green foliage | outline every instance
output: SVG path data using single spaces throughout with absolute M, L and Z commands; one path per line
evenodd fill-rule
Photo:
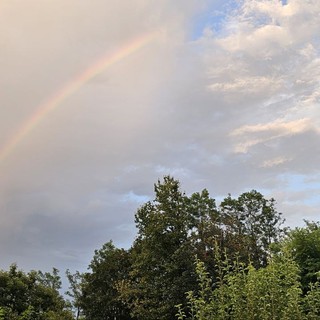
M 57 319 L 72 319 L 72 314 L 68 309 L 66 303 L 63 298 L 59 293 L 60 283 L 60 279 L 57 269 L 53 269 L 53 273 L 43 273 L 39 271 L 33 271 L 26 273 L 16 267 L 18 266 L 14 264 L 10 266 L 9 271 L 0 270 L 0 306 L 1 310 L 0 315 L 4 320 L 41 320 L 54 319 L 53 316 Z
M 196 268 L 199 284 L 199 290 L 187 292 L 188 311 L 183 310 L 181 304 L 177 306 L 179 311 L 176 315 L 178 320 L 190 319 L 197 320 L 213 319 L 218 320 L 299 320 L 320 319 L 320 284 L 316 282 L 310 285 L 307 295 L 303 295 L 300 280 L 300 270 L 298 265 L 294 260 L 286 245 L 283 245 L 279 251 L 270 258 L 266 267 L 257 269 L 251 264 L 247 265 L 236 260 L 231 261 L 216 245 L 216 256 L 218 275 L 216 279 L 211 278 L 203 262 L 197 259 Z
M 240 320 L 244 319 L 251 320 L 266 320 L 305 319 L 302 310 L 301 290 L 298 276 L 299 270 L 296 264 L 287 254 L 283 254 L 271 259 L 265 268 L 256 269 L 251 265 L 247 266 L 237 261 L 231 262 L 225 256 L 224 259 L 218 258 L 219 276 L 212 287 L 212 281 L 209 277 L 204 265 L 201 261 L 197 260 L 196 268 L 200 285 L 200 289 L 196 292 L 188 292 L 187 296 L 189 308 L 189 313 L 184 312 L 179 305 L 177 318 L 181 320 L 184 319 L 203 320 L 207 319 L 226 320 Z
M 72 298 L 72 305 L 76 316 L 76 320 L 80 319 L 81 313 L 82 311 L 81 306 L 82 288 L 83 282 L 82 284 L 83 279 L 83 275 L 78 271 L 75 271 L 77 272 L 73 274 L 67 268 L 66 273 L 66 275 L 69 282 L 69 290 L 67 290 L 66 294 L 70 297 Z
M 262 194 L 254 190 L 242 194 L 236 199 L 232 198 L 230 195 L 221 202 L 220 206 L 221 218 L 223 222 L 225 233 L 224 242 L 230 256 L 237 257 L 246 263 L 250 259 L 251 263 L 258 268 L 267 264 L 267 260 L 270 244 L 279 241 L 283 235 L 284 231 L 280 227 L 284 221 L 275 208 L 275 200 L 272 198 L 268 200 L 264 198 Z
M 138 210 L 135 216 L 135 220 L 138 230 L 138 236 L 131 250 L 131 257 L 132 265 L 129 279 L 123 282 L 120 288 L 122 299 L 130 305 L 132 315 L 140 319 L 152 320 L 171 319 L 175 316 L 175 305 L 185 300 L 185 292 L 197 285 L 192 261 L 194 254 L 194 248 L 191 240 L 190 233 L 200 215 L 205 213 L 198 210 L 196 199 L 190 199 L 180 191 L 180 183 L 167 175 L 162 182 L 155 183 L 155 201 L 149 201 Z
M 135 214 L 135 222 L 139 233 L 130 250 L 117 249 L 111 241 L 104 244 L 101 249 L 96 250 L 89 266 L 89 272 L 72 274 L 68 269 L 66 274 L 70 284 L 67 294 L 71 297 L 76 320 L 135 320 L 166 320 L 170 319 L 189 320 L 309 320 L 320 319 L 320 223 L 308 222 L 305 228 L 297 228 L 289 232 L 283 240 L 285 230 L 281 228 L 283 221 L 281 214 L 276 211 L 274 199 L 265 199 L 262 194 L 254 190 L 241 194 L 238 198 L 226 197 L 218 207 L 206 189 L 188 196 L 180 190 L 180 182 L 168 175 L 154 185 L 154 199 L 141 206 Z M 0 320 L 73 320 L 70 303 L 66 302 L 59 293 L 61 282 L 58 270 L 54 268 L 51 272 L 32 271 L 26 274 L 13 264 L 8 271 L 0 271 Z
M 300 268 L 301 281 L 304 293 L 308 292 L 310 283 L 314 284 L 317 280 L 320 270 L 320 224 L 315 222 L 310 222 L 306 221 L 306 226 L 302 228 L 297 228 L 289 232 L 286 241 L 286 247 L 291 253 L 294 259 L 298 264 Z
M 310 284 L 309 289 L 307 293 L 304 298 L 304 308 L 305 312 L 307 315 L 307 319 L 313 320 L 320 319 L 320 283 L 318 282 L 317 282 L 313 284 Z
M 239 260 L 248 263 L 249 259 L 258 267 L 265 265 L 270 243 L 278 241 L 282 232 L 279 226 L 282 222 L 281 215 L 275 209 L 275 203 L 273 199 L 267 200 L 259 193 L 255 191 L 248 192 L 235 199 L 230 196 L 225 199 L 218 208 L 206 189 L 188 196 L 180 190 L 180 182 L 169 176 L 165 176 L 163 181 L 158 180 L 154 187 L 155 196 L 153 201 L 148 202 L 139 208 L 135 216 L 135 220 L 138 230 L 138 236 L 132 247 L 130 254 L 132 264 L 128 279 L 123 281 L 118 287 L 121 297 L 130 307 L 131 315 L 141 319 L 151 320 L 172 319 L 175 315 L 175 305 L 186 306 L 187 302 L 185 292 L 196 290 L 198 285 L 192 260 L 195 255 L 204 263 L 215 285 L 219 278 L 219 271 L 216 265 L 215 242 L 233 258 L 237 256 Z
M 126 305 L 120 301 L 117 287 L 117 283 L 127 278 L 128 273 L 128 269 L 130 265 L 128 252 L 125 250 L 116 248 L 111 241 L 103 245 L 103 246 L 100 250 L 96 250 L 90 265 L 91 272 L 83 274 L 80 288 L 82 293 L 81 296 L 76 296 L 76 302 L 78 307 L 82 309 L 85 316 L 85 319 L 90 320 L 112 319 L 123 320 L 131 319 Z M 79 295 L 77 291 L 73 291 L 75 295 Z M 74 289 L 78 291 L 79 287 Z

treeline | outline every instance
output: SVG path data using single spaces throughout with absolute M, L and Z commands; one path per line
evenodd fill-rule
M 320 319 L 320 289 L 317 281 L 320 269 L 320 227 L 318 223 L 307 223 L 305 227 L 292 230 L 284 230 L 282 215 L 276 209 L 274 199 L 267 199 L 260 193 L 254 190 L 244 193 L 235 199 L 229 194 L 218 206 L 206 189 L 189 196 L 182 192 L 178 181 L 169 176 L 154 185 L 154 199 L 141 206 L 135 214 L 135 221 L 138 232 L 135 240 L 128 250 L 115 247 L 111 241 L 103 245 L 101 249 L 96 250 L 89 266 L 89 272 L 72 274 L 67 271 L 70 287 L 68 294 L 72 297 L 74 318 L 90 320 L 157 320 L 190 319 L 200 320 L 221 319 L 239 320 L 246 319 Z M 57 273 L 37 276 L 34 283 L 51 291 L 58 303 L 45 307 L 43 301 L 37 304 L 31 299 L 25 301 L 19 309 L 14 290 L 9 293 L 8 284 L 1 280 L 13 272 L 0 272 L 0 311 L 3 319 L 70 319 L 70 305 L 57 293 L 58 285 L 53 286 L 50 281 L 44 282 L 43 278 L 57 277 Z

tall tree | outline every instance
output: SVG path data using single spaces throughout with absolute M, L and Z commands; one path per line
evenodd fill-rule
M 127 278 L 129 268 L 130 264 L 128 252 L 126 250 L 116 248 L 111 241 L 109 241 L 103 245 L 101 249 L 96 250 L 93 258 L 89 266 L 91 272 L 85 273 L 83 276 L 83 281 L 81 286 L 82 294 L 78 299 L 78 305 L 82 308 L 86 320 L 99 320 L 103 319 L 108 320 L 124 320 L 131 319 L 127 306 L 120 301 L 117 286 L 118 283 Z
M 185 293 L 194 285 L 193 254 L 191 244 L 188 240 L 188 233 L 191 221 L 187 206 L 186 195 L 180 191 L 180 185 L 178 181 L 167 175 L 162 182 L 160 181 L 154 186 L 155 196 L 154 200 L 148 202 L 139 208 L 135 216 L 135 220 L 138 230 L 138 236 L 132 247 L 132 269 L 130 274 L 131 278 L 122 288 L 122 294 L 131 305 L 133 315 L 139 319 L 153 320 L 172 319 L 176 313 L 175 305 L 185 299 Z
M 188 199 L 187 197 L 188 210 L 191 221 L 189 235 L 189 237 L 193 246 L 196 257 L 204 262 L 211 275 L 214 275 L 216 262 L 214 253 L 216 244 L 222 245 L 223 232 L 221 216 L 216 206 L 215 199 L 211 198 L 208 191 L 205 189 L 200 192 L 193 193 Z
M 154 186 L 155 198 L 139 208 L 135 216 L 135 220 L 138 230 L 138 236 L 132 248 L 132 268 L 130 274 L 131 278 L 122 289 L 122 294 L 131 304 L 132 314 L 139 319 L 153 320 L 170 319 L 174 318 L 176 311 L 175 305 L 186 302 L 185 292 L 197 287 L 195 272 L 193 263 L 196 253 L 205 257 L 210 241 L 205 242 L 210 238 L 214 229 L 213 225 L 217 217 L 215 201 L 209 197 L 209 193 L 205 190 L 200 193 L 195 193 L 189 197 L 180 190 L 180 183 L 172 177 L 166 175 L 162 181 L 158 181 Z
M 247 192 L 234 199 L 229 195 L 218 208 L 206 189 L 187 196 L 180 188 L 180 182 L 168 175 L 154 185 L 154 199 L 147 202 L 138 209 L 135 215 L 135 221 L 138 231 L 138 235 L 131 248 L 127 251 L 116 249 L 110 242 L 96 252 L 90 267 L 92 272 L 84 274 L 82 285 L 82 294 L 79 300 L 87 319 L 112 319 L 109 317 L 129 317 L 141 320 L 158 320 L 175 318 L 177 304 L 187 305 L 185 293 L 198 288 L 194 265 L 195 256 L 204 262 L 211 276 L 218 277 L 216 254 L 217 248 L 228 251 L 230 258 L 238 258 L 248 264 L 249 260 L 257 267 L 265 266 L 270 243 L 277 241 L 282 231 L 280 227 L 282 222 L 281 214 L 276 211 L 274 199 L 267 200 L 256 191 Z M 120 309 L 126 312 L 122 315 L 117 313 Z
M 275 207 L 275 199 L 267 199 L 259 192 L 253 190 L 242 194 L 237 198 L 232 198 L 230 195 L 221 202 L 220 206 L 221 218 L 223 222 L 224 236 L 224 245 L 231 255 L 237 254 L 244 262 L 250 259 L 253 264 L 257 267 L 266 265 L 269 252 L 269 247 L 271 243 L 278 242 L 285 232 L 281 227 L 284 221 L 281 216 L 282 214 L 277 211 Z
M 72 298 L 72 305 L 74 309 L 74 312 L 76 316 L 76 320 L 80 319 L 80 316 L 82 311 L 81 306 L 82 288 L 83 274 L 78 271 L 77 271 L 73 274 L 71 273 L 69 269 L 66 270 L 66 275 L 69 282 L 69 290 L 67 290 L 66 294 Z

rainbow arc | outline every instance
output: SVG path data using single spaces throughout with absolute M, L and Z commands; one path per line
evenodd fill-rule
M 23 139 L 46 117 L 66 99 L 80 89 L 84 84 L 97 75 L 103 72 L 109 67 L 113 65 L 137 51 L 143 47 L 152 40 L 156 35 L 155 31 L 134 39 L 126 43 L 119 49 L 112 53 L 108 53 L 93 63 L 85 70 L 68 82 L 36 109 L 36 110 L 30 117 L 25 120 L 19 128 L 3 146 L 0 150 L 0 164 L 12 153 Z

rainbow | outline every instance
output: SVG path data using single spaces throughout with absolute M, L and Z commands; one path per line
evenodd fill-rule
M 36 109 L 36 111 L 28 118 L 24 121 L 20 127 L 11 138 L 7 140 L 3 147 L 0 150 L 0 164 L 12 153 L 19 144 L 36 126 L 44 118 L 55 109 L 66 99 L 73 94 L 88 81 L 111 66 L 143 47 L 156 36 L 156 32 L 152 32 L 134 39 L 125 44 L 113 53 L 108 53 L 91 65 L 85 70 L 68 82 Z

